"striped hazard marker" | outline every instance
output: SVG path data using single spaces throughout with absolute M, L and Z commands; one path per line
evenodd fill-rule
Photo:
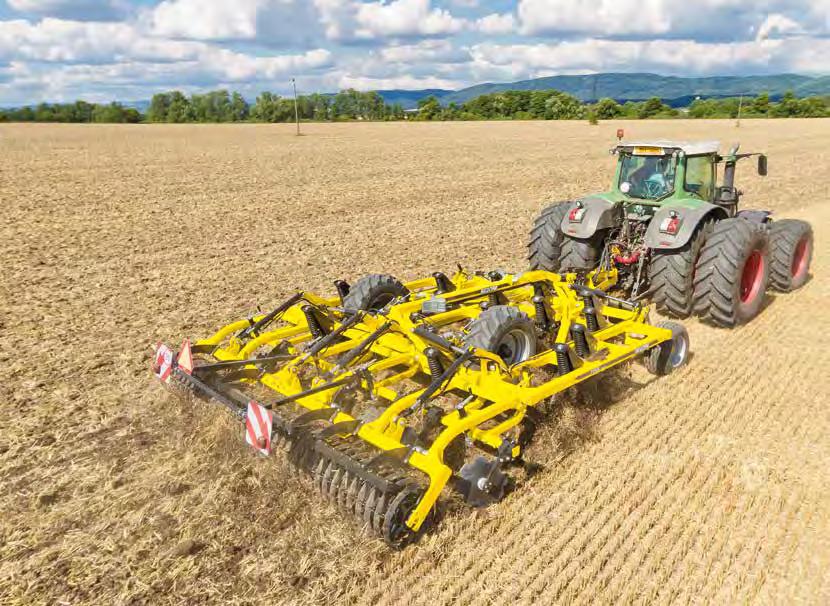
M 246 442 L 263 455 L 269 455 L 271 451 L 272 418 L 269 410 L 254 401 L 250 401 L 247 408 L 246 423 Z
M 173 358 L 173 352 L 169 347 L 159 342 L 156 347 L 153 364 L 153 370 L 156 376 L 161 382 L 166 383 L 169 381 L 172 370 Z
M 184 339 L 178 356 L 177 357 L 177 365 L 179 369 L 189 375 L 192 375 L 194 366 L 193 357 L 190 339 Z

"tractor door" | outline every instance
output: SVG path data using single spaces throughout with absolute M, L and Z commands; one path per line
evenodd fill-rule
M 686 159 L 686 164 L 684 188 L 686 192 L 707 202 L 713 202 L 715 191 L 715 166 L 712 155 L 702 155 L 700 156 L 688 156 Z

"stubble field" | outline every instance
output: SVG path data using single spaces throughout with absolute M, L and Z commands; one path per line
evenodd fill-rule
M 305 126 L 306 137 L 294 137 L 292 126 L 102 126 L 0 125 L 0 604 L 249 603 L 477 604 L 534 603 L 828 603 L 830 599 L 830 375 L 828 371 L 830 212 L 830 120 L 725 122 L 539 123 L 351 124 Z M 761 316 L 748 326 L 725 332 L 688 320 L 694 355 L 688 368 L 655 382 L 636 365 L 595 382 L 560 403 L 530 453 L 544 468 L 498 505 L 485 510 L 454 509 L 419 544 L 395 554 L 318 500 L 306 483 L 288 476 L 284 460 L 255 458 L 242 444 L 241 428 L 208 404 L 179 404 L 149 377 L 150 343 L 204 336 L 222 324 L 280 300 L 296 287 L 330 291 L 332 280 L 381 271 L 407 279 L 460 264 L 471 269 L 524 269 L 526 232 L 542 204 L 605 188 L 614 162 L 607 152 L 620 125 L 630 137 L 719 138 L 725 147 L 738 138 L 746 151 L 766 150 L 771 174 L 763 181 L 747 163 L 738 174 L 746 205 L 812 221 L 817 236 L 812 280 L 796 294 L 770 296 Z

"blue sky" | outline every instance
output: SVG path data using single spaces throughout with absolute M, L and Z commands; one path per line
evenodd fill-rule
M 147 99 L 154 92 L 176 88 L 189 92 L 218 88 L 237 89 L 250 98 L 264 90 L 286 93 L 294 76 L 301 92 L 392 88 L 458 88 L 485 81 L 509 81 L 556 74 L 650 71 L 670 75 L 719 75 L 793 72 L 819 75 L 830 74 L 830 0 L 557 0 L 0 0 L 0 106 L 81 98 L 95 101 Z

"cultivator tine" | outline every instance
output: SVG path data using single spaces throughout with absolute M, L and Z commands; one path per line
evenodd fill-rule
M 237 336 L 240 340 L 246 340 L 251 337 L 256 337 L 270 324 L 291 307 L 303 299 L 305 293 L 297 292 L 271 312 L 262 317 L 259 321 L 253 322 L 246 328 L 241 331 Z

